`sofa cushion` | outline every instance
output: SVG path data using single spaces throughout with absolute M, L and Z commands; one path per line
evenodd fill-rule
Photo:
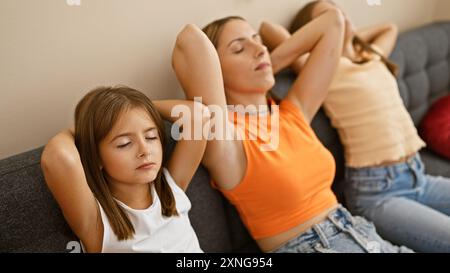
M 420 133 L 422 137 L 427 144 L 429 148 L 438 154 L 450 159 L 450 95 L 442 98 L 435 102 L 429 110 L 427 114 L 421 124 L 420 129 Z
M 65 221 L 57 204 L 48 189 L 44 181 L 40 166 L 40 156 L 42 152 L 42 147 L 35 150 L 2 160 L 0 166 L 0 251 L 5 252 L 65 252 L 71 249 L 66 249 L 68 243 L 76 238 Z

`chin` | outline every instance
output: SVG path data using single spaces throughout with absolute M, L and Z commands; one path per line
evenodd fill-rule
M 270 90 L 274 87 L 275 83 L 275 79 L 272 75 L 271 77 L 269 77 L 265 80 L 265 84 L 263 88 L 264 90 L 264 92 L 266 92 Z
M 150 183 L 155 180 L 157 176 L 157 172 L 150 172 L 147 174 L 139 175 L 140 176 L 136 177 L 136 180 L 134 181 L 138 181 L 139 184 L 143 184 Z

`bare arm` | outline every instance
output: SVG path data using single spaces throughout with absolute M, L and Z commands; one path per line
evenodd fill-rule
M 99 213 L 95 198 L 88 185 L 86 179 L 78 151 L 75 145 L 73 133 L 69 130 L 66 130 L 53 137 L 46 146 L 41 157 L 41 165 L 47 185 L 61 208 L 65 218 L 74 232 L 85 244 L 87 241 L 90 246 L 96 245 L 101 247 L 101 242 L 95 241 L 101 238 L 96 232 L 103 231 L 103 226 L 99 217 Z
M 330 9 L 319 16 L 303 27 L 298 30 L 289 38 L 282 43 L 272 51 L 271 55 L 274 73 L 275 73 L 290 65 L 301 56 L 309 52 L 310 54 L 302 69 L 302 73 L 298 75 L 286 98 L 302 110 L 307 120 L 310 122 L 316 114 L 327 94 L 329 86 L 333 77 L 342 53 L 345 23 L 342 13 L 336 9 Z
M 290 38 L 291 34 L 281 25 L 269 22 L 263 22 L 260 27 L 259 32 L 264 43 L 268 48 L 270 52 L 271 52 L 281 44 Z M 291 64 L 291 67 L 298 75 L 305 64 L 309 56 L 309 53 L 305 53 L 297 59 Z
M 196 97 L 202 97 L 202 103 L 209 107 L 214 123 L 213 131 L 233 132 L 233 125 L 228 122 L 228 117 L 222 72 L 219 58 L 216 50 L 206 35 L 199 28 L 194 25 L 187 25 L 178 35 L 172 58 L 173 67 L 186 95 L 187 99 L 192 100 Z M 205 153 L 202 162 L 208 169 L 211 174 L 222 187 L 228 181 L 240 180 L 241 177 L 235 178 L 232 176 L 239 176 L 238 171 L 230 174 L 229 169 L 232 168 L 236 170 L 241 165 L 233 167 L 237 161 L 233 159 L 237 156 L 239 147 L 237 141 L 232 138 L 228 138 L 223 134 L 224 138 L 214 138 L 208 141 Z M 223 157 L 225 154 L 230 160 L 224 161 Z M 216 109 L 212 109 L 213 105 Z
M 365 28 L 357 32 L 357 34 L 360 38 L 368 43 L 376 46 L 381 49 L 382 53 L 385 57 L 389 57 L 393 50 L 395 46 L 398 35 L 398 28 L 395 24 L 391 23 L 384 23 L 381 24 Z
M 178 141 L 169 161 L 167 166 L 170 173 L 181 189 L 186 190 L 202 159 L 206 146 L 207 138 L 203 134 L 203 129 L 209 129 L 209 122 L 210 116 L 208 108 L 202 104 L 194 101 L 171 100 L 153 101 L 155 106 L 164 118 L 173 122 L 183 122 L 183 138 Z M 195 134 L 194 130 L 202 130 Z M 188 126 L 190 130 L 185 127 Z

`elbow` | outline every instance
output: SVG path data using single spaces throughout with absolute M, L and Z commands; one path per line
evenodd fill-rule
M 43 152 L 41 156 L 40 166 L 44 173 L 44 174 L 48 173 L 56 168 L 63 168 L 66 170 L 76 165 L 76 163 L 80 161 L 78 153 L 75 154 L 72 150 L 65 147 L 59 140 L 57 136 L 50 140 L 49 142 L 45 147 Z
M 259 31 L 259 33 L 263 41 L 266 41 L 269 37 L 273 31 L 273 25 L 270 23 L 266 21 L 263 21 L 260 26 Z
M 185 47 L 190 45 L 194 45 L 202 40 L 203 31 L 193 24 L 187 24 L 181 31 L 177 36 L 176 43 L 176 47 L 179 48 L 183 49 Z
M 346 20 L 344 14 L 339 9 L 335 8 L 329 10 L 325 13 L 329 18 L 330 24 L 335 27 L 339 29 L 345 29 Z
M 270 26 L 270 23 L 266 21 L 263 21 L 260 26 L 259 31 L 260 34 L 264 33 Z
M 397 25 L 394 23 L 388 23 L 388 29 L 393 33 L 397 35 L 399 33 L 399 29 Z
M 184 59 L 188 56 L 195 56 L 200 52 L 207 52 L 211 43 L 205 33 L 194 24 L 187 24 L 177 36 L 174 48 L 172 54 L 172 67 L 175 68 L 180 59 Z

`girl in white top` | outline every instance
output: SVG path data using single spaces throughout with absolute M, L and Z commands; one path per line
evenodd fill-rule
M 191 136 L 183 134 L 177 144 L 170 159 L 166 162 L 164 154 L 165 140 L 164 125 L 158 111 L 167 119 L 176 121 L 171 115 L 172 107 L 181 106 L 182 120 L 209 126 L 209 111 L 200 103 L 189 101 L 150 101 L 143 93 L 124 86 L 98 88 L 90 92 L 78 103 L 75 113 L 75 130 L 74 135 L 68 130 L 57 135 L 48 143 L 43 153 L 41 162 L 47 184 L 59 204 L 68 223 L 81 242 L 86 252 L 202 252 L 196 235 L 189 221 L 188 212 L 192 205 L 184 192 L 187 188 L 202 158 L 206 145 L 206 139 L 192 140 Z

